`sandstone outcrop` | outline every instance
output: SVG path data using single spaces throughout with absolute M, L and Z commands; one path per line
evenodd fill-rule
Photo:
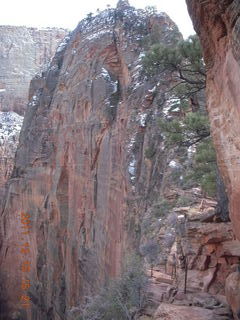
M 42 68 L 48 64 L 50 60 L 54 55 L 58 45 L 66 35 L 68 32 L 63 29 L 51 28 L 41 29 L 12 26 L 0 26 L 0 39 L 1 43 L 0 52 L 0 111 L 14 111 L 21 115 L 23 115 L 27 105 L 28 99 L 29 84 L 36 73 L 40 72 Z
M 240 242 L 235 239 L 232 228 L 230 223 L 218 223 L 213 221 L 217 218 L 216 212 L 213 216 L 213 207 L 217 203 L 209 199 L 202 199 L 199 203 L 191 206 L 173 208 L 171 211 L 175 212 L 176 216 L 174 223 L 175 226 L 173 231 L 172 224 L 168 230 L 164 225 L 159 229 L 160 244 L 161 248 L 166 247 L 166 241 L 164 244 L 164 238 L 170 231 L 175 234 L 175 240 L 172 246 L 166 254 L 167 258 L 166 266 L 159 265 L 149 272 L 151 276 L 147 290 L 147 306 L 144 312 L 145 315 L 140 320 L 155 319 L 177 319 L 190 318 L 197 319 L 228 320 L 232 319 L 232 313 L 230 309 L 225 296 L 225 292 L 235 314 L 237 314 L 239 303 L 239 272 L 231 273 L 235 269 L 240 259 Z M 203 209 L 203 203 L 211 206 Z
M 229 319 L 228 317 L 228 313 L 219 314 L 213 310 L 206 309 L 200 308 L 202 307 L 189 306 L 185 306 L 169 304 L 162 303 L 156 313 L 153 319 L 156 320 L 183 320 L 187 319 L 198 320 L 222 320 Z
M 24 316 L 27 320 L 66 319 L 68 312 L 84 300 L 84 296 L 95 293 L 106 280 L 119 274 L 124 254 L 138 244 L 140 235 L 140 217 L 159 194 L 163 176 L 162 171 L 168 167 L 168 156 L 164 151 L 162 138 L 155 120 L 162 112 L 159 108 L 159 100 L 161 96 L 161 88 L 155 93 L 155 84 L 143 77 L 141 73 L 143 50 L 140 42 L 157 26 L 159 31 L 159 41 L 166 45 L 181 37 L 174 23 L 164 14 L 150 14 L 143 10 L 137 10 L 129 6 L 127 1 L 122 1 L 116 10 L 110 9 L 106 10 L 95 17 L 89 17 L 81 22 L 71 36 L 61 44 L 51 64 L 41 77 L 35 77 L 31 83 L 30 92 L 30 102 L 25 116 L 20 138 L 13 175 L 9 181 L 1 218 L 1 240 L 0 263 L 1 302 L 3 319 L 19 319 Z M 29 277 L 31 284 L 28 293 L 31 298 L 31 308 L 25 312 L 21 305 L 21 265 L 27 257 L 30 266 Z M 30 232 L 23 239 L 20 213 L 29 214 L 31 219 Z M 148 160 L 145 156 L 145 151 L 153 141 L 156 149 L 154 159 Z M 22 256 L 19 248 L 23 243 L 26 239 L 30 246 L 29 256 Z
M 169 262 L 168 270 L 170 274 L 175 274 L 179 289 L 184 290 L 184 277 L 187 267 L 187 290 L 194 292 L 208 292 L 212 294 L 225 294 L 225 281 L 226 279 L 232 271 L 232 267 L 240 262 L 240 242 L 235 239 L 232 228 L 230 223 L 221 223 L 194 221 L 183 221 L 182 218 L 177 229 L 181 230 L 176 237 L 176 242 L 169 257 L 168 264 Z
M 226 293 L 227 299 L 229 303 L 230 304 L 234 315 L 234 319 L 238 320 L 240 317 L 240 294 L 239 290 L 240 286 L 240 274 L 238 266 L 236 271 L 230 274 L 226 280 Z

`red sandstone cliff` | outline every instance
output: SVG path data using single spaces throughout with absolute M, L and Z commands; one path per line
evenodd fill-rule
M 240 239 L 240 158 L 240 92 L 239 88 L 240 78 L 240 44 L 239 40 L 240 20 L 240 5 L 238 0 L 213 0 L 203 1 L 187 0 L 188 7 L 196 30 L 200 37 L 204 51 L 205 59 L 208 71 L 207 80 L 207 90 L 208 108 L 211 124 L 212 134 L 217 152 L 219 167 L 224 178 L 230 202 L 230 209 L 231 219 L 235 235 Z M 236 305 L 236 292 L 239 292 L 239 283 L 237 280 L 234 284 L 231 280 L 231 284 L 227 283 L 228 288 L 227 293 L 235 314 L 237 320 L 240 316 L 240 306 L 239 301 Z
M 159 240 L 169 275 L 159 273 L 149 288 L 157 304 L 163 301 L 153 319 L 186 319 L 191 313 L 192 319 L 231 319 L 230 314 L 223 296 L 225 279 L 231 271 L 231 267 L 239 260 L 240 252 L 229 224 L 213 222 L 213 214 L 200 212 L 200 197 L 197 190 L 190 190 L 197 206 L 185 208 L 174 208 L 164 222 L 154 216 L 153 211 L 163 194 L 169 201 L 183 198 L 188 193 L 181 190 L 174 190 L 170 175 L 177 167 L 177 155 L 165 150 L 163 138 L 159 129 L 157 119 L 163 115 L 162 89 L 158 79 L 147 79 L 141 74 L 143 50 L 141 41 L 157 26 L 159 31 L 159 43 L 168 44 L 181 37 L 172 21 L 164 14 L 154 15 L 129 7 L 127 1 L 120 1 L 117 11 L 110 9 L 82 21 L 72 35 L 61 44 L 50 66 L 41 76 L 33 78 L 30 88 L 30 101 L 23 124 L 13 176 L 9 181 L 1 218 L 0 280 L 1 288 L 1 316 L 5 319 L 21 319 L 21 315 L 29 320 L 70 319 L 73 310 L 89 294 L 95 294 L 106 280 L 119 274 L 123 258 L 126 252 L 153 237 Z M 25 314 L 19 299 L 21 295 L 22 263 L 27 259 L 30 263 L 29 279 L 31 284 L 28 293 L 32 300 L 30 309 Z M 184 274 L 181 254 L 188 255 L 189 261 L 188 293 L 184 295 L 181 291 Z M 22 235 L 21 212 L 30 214 L 31 226 L 29 235 Z M 24 257 L 20 251 L 26 239 L 30 245 L 30 252 Z M 172 287 L 173 281 L 170 276 L 175 265 L 177 287 Z M 154 149 L 154 155 L 151 159 L 145 155 L 150 146 Z M 184 216 L 184 227 L 175 222 L 182 221 Z M 172 260 L 173 253 L 177 259 L 174 264 Z M 180 240 L 177 228 L 182 230 Z M 170 287 L 163 286 L 165 280 Z
M 236 236 L 240 239 L 240 220 L 239 216 L 240 198 L 240 177 L 239 173 L 240 149 L 240 133 L 239 129 L 240 113 L 239 105 L 240 101 L 240 91 L 238 87 L 240 79 L 239 54 L 240 50 L 239 43 L 239 11 L 240 13 L 239 1 L 218 1 L 214 0 L 210 1 L 200 1 L 188 0 L 187 3 L 196 29 L 202 42 L 208 72 L 207 83 L 208 109 L 211 123 L 212 135 L 214 139 L 218 157 L 218 164 L 224 178 L 230 201 L 231 218 Z
M 2 314 L 6 319 L 17 318 L 24 312 L 19 299 L 21 295 L 21 264 L 24 258 L 19 251 L 19 246 L 22 242 L 20 212 L 29 213 L 31 218 L 31 231 L 26 237 L 30 244 L 30 251 L 29 255 L 31 287 L 28 291 L 32 301 L 32 307 L 27 313 L 27 320 L 60 319 L 68 319 L 69 311 L 80 302 L 84 295 L 95 293 L 105 280 L 119 274 L 124 253 L 139 241 L 139 218 L 159 192 L 162 179 L 162 169 L 168 165 L 162 146 L 162 139 L 155 121 L 160 112 L 159 107 L 160 91 L 154 95 L 154 84 L 141 76 L 142 38 L 151 32 L 156 24 L 159 28 L 159 41 L 166 44 L 181 36 L 173 22 L 164 14 L 152 16 L 141 10 L 136 10 L 123 1 L 116 10 L 109 9 L 94 17 L 83 20 L 72 34 L 59 48 L 48 70 L 31 82 L 29 106 L 23 123 L 13 176 L 9 181 L 1 221 L 1 255 L 0 260 L 1 298 Z M 152 140 L 156 143 L 156 161 L 147 161 L 144 157 L 144 152 Z M 148 197 L 151 190 L 152 198 Z

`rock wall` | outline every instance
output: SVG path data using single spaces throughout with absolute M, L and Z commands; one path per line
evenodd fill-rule
M 14 111 L 23 116 L 28 100 L 28 94 L 30 82 L 36 73 L 40 72 L 41 68 L 48 63 L 55 53 L 57 46 L 68 33 L 66 30 L 54 28 L 40 29 L 23 27 L 7 26 L 0 26 L 0 40 L 1 44 L 0 51 L 0 111 Z
M 55 53 L 57 47 L 67 33 L 66 30 L 53 28 L 39 29 L 22 27 L 4 26 L 0 26 L 0 40 L 1 44 L 0 51 L 0 117 L 1 121 L 0 136 L 0 200 L 1 202 L 5 188 L 5 184 L 12 172 L 16 150 L 24 113 L 27 107 L 30 81 L 36 74 L 41 72 L 42 68 L 46 67 L 52 57 Z
M 159 196 L 163 179 L 163 169 L 168 167 L 168 155 L 164 153 L 163 139 L 159 131 L 156 118 L 163 112 L 159 107 L 161 96 L 161 86 L 156 92 L 156 78 L 153 83 L 142 76 L 142 40 L 158 27 L 159 33 L 159 41 L 167 45 L 181 37 L 174 23 L 164 14 L 154 15 L 130 7 L 126 1 L 120 1 L 117 10 L 109 9 L 94 17 L 89 17 L 81 22 L 72 35 L 61 44 L 49 68 L 42 76 L 32 79 L 30 90 L 30 102 L 25 116 L 13 174 L 9 182 L 1 219 L 0 279 L 1 287 L 1 313 L 5 320 L 24 317 L 29 320 L 62 319 L 70 319 L 71 311 L 82 301 L 85 295 L 96 293 L 98 289 L 106 280 L 119 274 L 125 253 L 138 244 L 140 236 L 140 218 L 155 197 Z M 29 270 L 28 277 L 32 285 L 27 292 L 31 299 L 31 309 L 24 310 L 21 303 L 21 280 L 24 275 L 21 271 L 23 262 L 28 260 Z M 29 224 L 20 216 L 21 212 L 30 215 L 30 233 L 22 234 L 22 223 Z M 156 149 L 154 158 L 150 160 L 145 157 L 145 151 L 153 142 Z M 19 250 L 27 240 L 30 247 L 26 256 Z M 9 265 L 15 266 L 9 271 Z
M 239 215 L 240 199 L 240 173 L 239 169 L 240 159 L 240 142 L 239 138 L 240 132 L 239 126 L 240 116 L 240 111 L 239 107 L 240 99 L 240 91 L 238 87 L 240 79 L 240 51 L 239 34 L 240 20 L 239 16 L 240 10 L 239 1 L 235 0 L 223 1 L 211 0 L 213 1 L 201 1 L 187 0 L 188 7 L 196 30 L 200 37 L 202 44 L 206 63 L 208 71 L 207 78 L 207 87 L 208 107 L 211 124 L 212 134 L 217 152 L 219 167 L 224 179 L 230 202 L 230 212 L 235 234 L 240 240 L 240 219 Z
M 212 135 L 216 147 L 219 167 L 224 179 L 230 203 L 230 215 L 235 235 L 240 239 L 240 175 L 239 167 L 240 161 L 240 129 L 239 125 L 240 121 L 240 92 L 239 88 L 240 74 L 240 44 L 239 40 L 240 20 L 240 5 L 238 0 L 219 1 L 215 0 L 204 1 L 186 0 L 196 30 L 200 37 L 204 51 L 205 59 L 208 71 L 207 76 L 207 91 L 208 107 L 211 124 Z M 240 290 L 239 281 L 231 281 L 239 278 L 239 274 L 233 274 L 228 277 L 226 284 L 226 291 L 228 300 L 234 312 L 235 319 L 240 319 L 240 305 L 238 297 L 236 294 Z
M 181 237 L 177 237 L 175 245 L 172 252 L 177 261 L 177 269 L 176 274 L 179 290 L 184 289 L 184 283 L 185 269 L 187 266 L 187 290 L 197 292 L 207 292 L 214 295 L 220 294 L 225 296 L 225 283 L 226 279 L 233 270 L 234 267 L 239 263 L 240 257 L 240 242 L 235 239 L 230 222 L 228 223 L 200 222 L 196 216 L 196 221 L 185 221 L 184 231 L 182 232 Z M 173 257 L 169 259 L 173 262 Z M 169 266 L 169 271 L 172 269 Z M 204 216 L 202 213 L 200 216 Z

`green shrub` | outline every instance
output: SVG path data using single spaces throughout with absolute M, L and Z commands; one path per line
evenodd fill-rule
M 156 151 L 153 145 L 150 145 L 145 151 L 145 157 L 148 159 L 152 159 L 156 153 Z
M 161 217 L 166 216 L 169 212 L 174 206 L 176 204 L 172 203 L 171 203 L 165 199 L 164 199 L 159 202 L 153 205 L 152 211 L 153 215 L 157 218 Z
M 143 308 L 145 299 L 145 291 L 147 279 L 144 273 L 142 262 L 140 257 L 134 254 L 126 259 L 124 270 L 120 278 L 111 282 L 104 288 L 100 292 L 97 296 L 90 298 L 87 304 L 82 308 L 81 313 L 75 320 L 126 320 L 134 319 L 138 313 Z
M 189 195 L 190 196 L 183 196 L 179 197 L 179 198 L 176 203 L 176 206 L 179 207 L 191 206 L 192 205 L 196 202 L 194 198 L 193 197 Z
M 216 182 L 217 180 L 217 169 L 216 156 L 214 148 L 210 138 L 199 143 L 196 149 L 196 152 L 193 158 L 193 165 L 191 171 L 186 178 L 188 180 L 197 182 L 201 186 L 202 190 L 206 192 L 207 195 L 212 196 L 216 196 L 217 188 Z

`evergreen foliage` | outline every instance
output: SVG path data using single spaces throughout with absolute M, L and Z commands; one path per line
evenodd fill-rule
M 196 153 L 194 159 L 194 163 L 193 168 L 187 178 L 198 182 L 201 186 L 204 191 L 210 196 L 216 196 L 216 188 L 217 168 L 215 151 L 210 138 L 209 138 L 197 145 L 196 149 Z
M 168 111 L 172 115 L 163 117 L 159 120 L 159 124 L 166 139 L 167 146 L 170 147 L 188 148 L 192 146 L 195 148 L 191 167 L 187 170 L 191 172 L 183 178 L 190 185 L 189 181 L 199 184 L 206 193 L 211 196 L 215 196 L 216 192 L 217 168 L 215 152 L 210 137 L 210 128 L 207 113 L 205 107 L 199 104 L 199 96 L 202 95 L 206 85 L 205 67 L 199 40 L 197 36 L 191 36 L 186 40 L 180 41 L 175 45 L 164 46 L 155 43 L 147 53 L 143 59 L 144 74 L 150 78 L 163 74 L 169 78 L 168 82 L 164 84 L 166 88 L 165 97 L 166 102 L 170 106 Z
M 198 111 L 199 112 L 191 112 L 187 113 L 185 117 L 174 119 L 167 121 L 163 119 L 159 120 L 159 124 L 166 136 L 168 143 L 172 145 L 177 145 L 175 144 L 182 145 L 188 147 L 192 146 L 206 138 L 210 136 L 210 132 L 209 123 L 207 115 L 205 115 Z
M 182 98 L 185 97 L 189 97 L 193 94 L 205 88 L 206 84 L 205 66 L 203 61 L 201 48 L 199 40 L 197 36 L 191 36 L 186 40 L 179 41 L 176 46 L 164 46 L 160 44 L 154 44 L 143 59 L 143 66 L 146 75 L 151 76 L 158 75 L 166 72 L 171 75 L 170 81 L 173 85 L 171 90 L 175 89 L 174 91 L 177 96 Z

